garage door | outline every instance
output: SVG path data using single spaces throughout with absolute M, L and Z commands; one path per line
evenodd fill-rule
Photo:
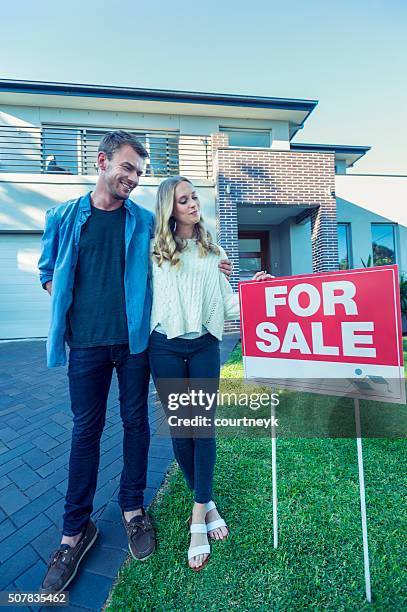
M 0 234 L 0 339 L 45 337 L 48 331 L 50 307 L 50 298 L 40 285 L 37 266 L 40 250 L 41 234 L 20 234 Z

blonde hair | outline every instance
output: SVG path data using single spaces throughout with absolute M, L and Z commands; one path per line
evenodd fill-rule
M 180 262 L 179 254 L 187 247 L 187 240 L 176 236 L 175 231 L 176 226 L 173 214 L 173 210 L 175 202 L 175 190 L 178 184 L 182 182 L 186 182 L 192 185 L 191 181 L 185 177 L 181 176 L 172 176 L 162 181 L 159 186 L 156 197 L 156 225 L 153 250 L 153 257 L 158 266 L 161 266 L 164 261 L 168 261 L 172 266 L 179 266 Z M 212 241 L 211 233 L 206 229 L 202 216 L 199 221 L 194 227 L 194 237 L 198 244 L 200 256 L 207 256 L 208 252 L 213 252 L 219 255 L 221 250 Z

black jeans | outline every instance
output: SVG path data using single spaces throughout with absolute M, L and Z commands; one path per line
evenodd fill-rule
M 165 334 L 153 331 L 150 337 L 149 353 L 151 370 L 161 402 L 168 417 L 180 414 L 192 417 L 200 411 L 188 406 L 181 411 L 173 411 L 169 408 L 170 394 L 186 393 L 192 389 L 212 394 L 217 392 L 219 383 L 220 363 L 219 341 L 215 337 L 208 333 L 198 338 L 189 340 L 178 338 L 168 340 Z M 176 432 L 171 431 L 174 455 L 184 475 L 189 488 L 195 492 L 195 502 L 206 503 L 212 499 L 212 490 L 214 469 L 216 458 L 216 443 L 213 424 L 208 434 L 197 437 L 196 428 L 192 427 L 187 431 L 183 430 L 182 437 L 178 437 Z M 216 402 L 214 402 L 210 410 L 201 412 L 213 421 L 215 416 Z M 164 379 L 171 379 L 168 383 Z
M 119 388 L 120 412 L 124 430 L 123 447 L 123 467 L 120 484 L 119 503 L 123 511 L 135 510 L 143 506 L 143 495 L 146 484 L 147 463 L 150 438 L 148 418 L 148 391 L 149 377 L 148 352 L 130 355 L 129 346 L 127 344 L 70 350 L 68 371 L 70 395 L 74 420 L 69 468 L 68 488 L 66 498 L 63 531 L 64 535 L 72 536 L 81 532 L 86 525 L 93 509 L 93 500 L 96 488 L 100 454 L 100 440 L 105 423 L 107 401 L 114 367 L 117 373 Z

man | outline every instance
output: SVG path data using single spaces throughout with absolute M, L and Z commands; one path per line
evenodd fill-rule
M 132 135 L 123 131 L 106 133 L 98 147 L 98 179 L 94 191 L 49 210 L 47 215 L 39 264 L 41 284 L 52 297 L 51 323 L 47 345 L 47 362 L 50 367 L 66 364 L 65 341 L 70 347 L 68 370 L 70 396 L 74 420 L 61 545 L 51 556 L 41 588 L 46 592 L 58 592 L 64 590 L 75 576 L 82 558 L 94 543 L 98 533 L 95 525 L 90 518 L 97 481 L 101 435 L 104 427 L 107 401 L 113 370 L 117 373 L 120 397 L 120 412 L 123 424 L 123 466 L 118 497 L 131 555 L 138 560 L 145 560 L 155 551 L 155 533 L 150 519 L 143 506 L 143 494 L 146 484 L 147 460 L 150 437 L 147 407 L 149 375 L 147 352 L 151 302 L 149 275 L 149 241 L 153 235 L 154 215 L 128 198 L 144 171 L 148 154 L 142 144 Z M 230 274 L 230 263 L 221 267 L 226 274 Z

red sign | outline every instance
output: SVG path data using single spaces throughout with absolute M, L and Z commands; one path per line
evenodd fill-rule
M 247 281 L 239 284 L 241 309 L 242 347 L 246 378 L 301 380 L 301 388 L 309 388 L 311 379 L 338 379 L 331 385 L 334 391 L 345 380 L 350 395 L 390 401 L 405 401 L 398 268 L 394 265 L 371 268 L 277 278 L 266 282 Z M 375 387 L 375 393 L 361 394 L 361 387 Z M 352 395 L 350 379 L 357 390 Z M 389 383 L 393 390 L 389 396 Z

